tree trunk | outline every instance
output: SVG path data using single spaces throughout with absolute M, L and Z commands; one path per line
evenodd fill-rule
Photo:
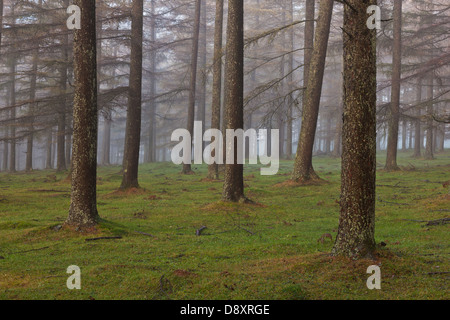
M 194 129 L 195 113 L 196 92 L 197 72 L 198 61 L 199 41 L 200 26 L 201 14 L 201 6 L 202 0 L 196 0 L 195 13 L 193 32 L 193 39 L 192 46 L 190 71 L 191 73 L 190 83 L 189 98 L 188 110 L 187 121 L 187 128 L 193 140 Z M 183 164 L 182 174 L 192 174 L 191 163 L 186 163 L 188 164 Z
M 110 158 L 111 136 L 111 126 L 112 122 L 111 115 L 111 111 L 107 111 L 104 115 L 104 125 L 103 136 L 102 157 L 102 165 L 107 166 L 111 164 Z
M 151 42 L 150 65 L 151 81 L 149 95 L 150 95 L 149 118 L 149 125 L 148 130 L 149 134 L 148 141 L 148 150 L 146 162 L 155 162 L 156 148 L 155 129 L 156 121 L 155 117 L 156 111 L 156 98 L 155 100 L 156 92 L 156 52 L 157 48 L 156 43 L 156 21 L 155 0 L 151 0 L 151 16 L 152 16 L 150 33 L 151 37 L 150 42 Z
M 224 0 L 216 0 L 215 28 L 214 45 L 213 77 L 212 102 L 212 113 L 211 128 L 220 130 L 221 95 L 222 93 L 222 55 L 223 33 L 223 22 Z M 208 167 L 208 179 L 219 179 L 219 172 L 218 159 L 215 160 L 217 161 Z M 216 156 L 215 152 L 212 156 Z
M 320 3 L 320 7 L 313 53 L 311 60 L 303 109 L 302 125 L 292 179 L 298 182 L 305 182 L 314 179 L 319 179 L 314 170 L 312 164 L 313 151 L 318 119 L 323 80 L 330 28 L 334 1 L 330 0 L 325 0 Z
M 428 102 L 427 107 L 427 128 L 426 137 L 425 160 L 433 160 L 434 158 L 434 146 L 433 148 L 434 142 L 434 133 L 433 120 L 434 104 L 433 100 L 434 96 L 434 77 L 432 73 L 428 77 L 427 94 L 427 98 Z
M 33 170 L 33 156 L 34 124 L 35 101 L 36 92 L 37 70 L 37 61 L 38 49 L 33 50 L 33 62 L 31 74 L 30 89 L 30 109 L 28 110 L 29 114 L 29 119 L 28 128 L 29 132 L 27 138 L 26 164 L 25 169 L 26 172 L 29 172 Z
M 286 130 L 287 130 L 286 135 L 286 159 L 291 160 L 293 156 L 292 143 L 293 145 L 293 106 L 294 102 L 293 93 L 289 94 L 288 104 Z M 290 73 L 288 77 L 289 87 L 291 91 L 293 88 L 293 84 L 294 78 L 293 80 L 294 58 L 294 44 L 295 38 L 294 27 L 291 27 L 289 34 L 289 47 L 291 52 L 289 56 L 289 71 Z M 294 0 L 291 0 L 289 9 L 290 19 L 290 23 L 294 23 Z
M 385 170 L 392 171 L 399 170 L 397 163 L 398 140 L 399 130 L 400 105 L 401 79 L 402 46 L 401 41 L 402 37 L 401 33 L 402 29 L 402 0 L 394 0 L 394 10 L 393 14 L 394 24 L 393 28 L 394 30 L 393 53 L 392 74 L 392 80 L 391 101 L 390 114 L 388 128 L 389 128 L 388 139 L 387 156 Z
M 68 219 L 65 224 L 83 228 L 90 227 L 98 223 L 99 219 L 96 202 L 97 153 L 97 84 L 96 41 L 96 12 L 95 2 L 90 0 L 75 0 L 74 4 L 79 6 L 81 10 L 81 29 L 74 32 L 74 72 L 75 88 L 73 114 L 73 146 L 71 190 L 71 202 Z
M 57 143 L 57 171 L 66 171 L 65 147 L 66 127 L 66 99 L 67 83 L 68 75 L 67 77 L 68 67 L 68 53 L 69 35 L 65 34 L 61 42 L 62 52 L 62 58 L 60 70 L 60 87 L 61 101 L 58 112 L 58 120 Z M 68 6 L 69 1 L 65 0 L 64 2 L 65 6 Z
M 142 62 L 143 22 L 143 0 L 133 0 L 132 5 L 131 47 L 130 62 L 130 69 L 129 88 L 127 118 L 124 155 L 123 164 L 123 177 L 120 189 L 139 188 L 138 177 L 140 146 L 141 124 L 141 112 L 142 82 Z
M 413 157 L 416 158 L 420 158 L 421 156 L 421 119 L 420 121 L 421 113 L 421 107 L 417 105 L 415 115 L 416 118 L 414 122 L 415 124 L 414 145 L 414 152 Z M 420 77 L 418 81 L 417 92 L 417 104 L 420 104 L 422 100 L 422 80 Z
M 225 76 L 226 86 L 226 103 L 225 108 L 227 123 L 226 129 L 244 129 L 244 53 L 244 5 L 243 0 L 229 0 L 227 36 L 227 54 L 226 58 L 227 62 L 227 68 Z M 243 147 L 242 145 L 238 146 L 236 142 L 234 145 L 234 164 L 225 164 L 225 177 L 223 193 L 223 200 L 227 201 L 238 202 L 244 200 L 243 165 L 238 163 L 237 159 L 238 149 Z M 227 145 L 227 153 L 232 152 Z
M 368 5 L 372 4 L 376 5 L 376 0 L 372 0 L 368 3 L 364 3 L 357 0 L 347 0 L 353 8 L 345 4 L 344 21 L 344 110 L 341 201 L 340 204 L 341 208 L 338 232 L 332 255 L 341 255 L 356 259 L 372 257 L 375 249 L 375 210 L 376 166 L 376 117 L 377 87 L 376 78 L 377 74 L 376 57 L 376 30 L 369 30 L 366 25 L 367 15 L 366 11 Z
M 11 121 L 10 132 L 10 141 L 9 164 L 9 171 L 12 173 L 16 172 L 16 143 L 15 139 L 16 131 L 16 106 L 15 108 L 16 102 L 16 94 L 15 89 L 16 85 L 16 56 L 12 57 L 12 61 L 10 69 L 11 77 L 10 102 L 11 107 L 10 114 Z

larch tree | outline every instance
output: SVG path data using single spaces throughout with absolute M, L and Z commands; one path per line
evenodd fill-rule
M 194 134 L 195 110 L 196 97 L 197 73 L 199 46 L 200 25 L 201 19 L 201 12 L 202 0 L 196 0 L 195 7 L 192 46 L 191 56 L 190 73 L 190 80 L 189 97 L 188 106 L 187 123 L 187 127 L 192 139 Z M 184 163 L 182 173 L 185 174 L 193 174 L 191 163 Z
M 123 177 L 120 189 L 139 188 L 138 177 L 140 146 L 141 133 L 142 91 L 142 60 L 143 52 L 142 48 L 143 42 L 143 0 L 133 0 L 131 14 L 131 43 L 129 88 L 125 142 L 125 146 L 123 162 Z
M 368 6 L 377 4 L 376 0 L 364 1 L 348 0 L 344 10 L 344 24 L 343 28 L 344 48 L 344 84 L 343 145 L 341 182 L 340 215 L 338 232 L 333 250 L 333 256 L 344 256 L 356 259 L 372 257 L 375 250 L 375 200 L 376 178 L 376 109 L 377 95 L 376 30 L 370 30 L 367 26 L 368 15 L 367 10 Z
M 155 151 L 156 141 L 155 131 L 156 113 L 156 70 L 157 59 L 156 32 L 156 15 L 155 0 L 151 0 L 151 15 L 150 38 L 151 47 L 150 58 L 150 65 L 151 81 L 149 89 L 150 100 L 149 109 L 149 122 L 148 131 L 149 135 L 148 140 L 148 149 L 146 157 L 147 157 L 146 162 L 155 162 L 156 150 Z
M 301 183 L 319 179 L 313 168 L 312 159 L 318 119 L 325 65 L 334 1 L 332 0 L 325 0 L 320 3 L 319 14 L 315 36 L 313 53 L 309 65 L 309 71 L 307 77 L 307 82 L 303 110 L 302 124 L 300 136 L 293 174 L 293 180 Z
M 222 56 L 223 34 L 223 22 L 224 0 L 216 0 L 215 27 L 214 43 L 213 74 L 212 104 L 211 128 L 214 129 L 220 130 L 221 97 L 222 89 Z M 218 158 L 216 161 L 208 167 L 208 179 L 219 179 L 219 173 Z M 214 149 L 212 156 L 217 156 Z
M 233 130 L 244 129 L 244 0 L 229 0 L 227 31 L 227 42 L 225 84 L 225 98 L 226 130 Z M 234 150 L 231 150 L 231 145 L 226 144 L 226 154 L 234 153 L 234 164 L 226 163 L 225 168 L 225 175 L 223 191 L 223 200 L 234 202 L 245 201 L 243 175 L 243 164 L 238 164 L 238 147 L 242 151 L 243 146 L 234 142 Z
M 96 200 L 97 154 L 97 112 L 97 84 L 96 37 L 96 11 L 95 2 L 90 0 L 75 0 L 74 4 L 81 8 L 81 28 L 74 31 L 74 72 L 75 88 L 73 114 L 73 145 L 71 191 L 71 201 L 69 215 L 65 224 L 80 228 L 87 228 L 93 226 L 99 222 Z
M 398 140 L 399 136 L 400 103 L 401 87 L 402 41 L 402 0 L 394 0 L 393 25 L 393 47 L 392 80 L 391 100 L 388 127 L 388 140 L 386 164 L 385 170 L 392 171 L 399 170 L 397 163 Z

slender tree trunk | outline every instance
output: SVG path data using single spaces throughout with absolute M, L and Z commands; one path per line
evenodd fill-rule
M 132 20 L 130 66 L 129 91 L 126 130 L 124 155 L 123 164 L 123 179 L 120 189 L 139 188 L 138 177 L 140 146 L 141 124 L 142 68 L 142 63 L 143 23 L 143 0 L 133 0 L 132 5 Z
M 52 169 L 52 155 L 53 137 L 52 128 L 48 128 L 47 130 L 46 149 L 46 164 L 45 168 L 48 169 Z
M 156 148 L 155 129 L 156 121 L 155 117 L 156 111 L 156 98 L 155 100 L 156 92 L 156 52 L 157 48 L 156 43 L 156 21 L 155 0 L 151 0 L 151 10 L 152 17 L 150 34 L 151 36 L 151 58 L 150 64 L 151 72 L 150 97 L 149 128 L 148 149 L 147 162 L 155 162 Z
M 342 135 L 342 107 L 343 106 L 339 105 L 337 114 L 336 123 L 336 129 L 334 138 L 334 142 L 333 157 L 340 157 L 341 155 Z
M 71 120 L 70 114 L 67 118 L 66 131 L 66 140 L 65 138 L 66 144 L 65 150 L 66 154 L 65 156 L 66 162 L 66 168 L 70 168 L 71 166 L 71 152 L 72 148 L 71 137 L 72 137 L 71 132 L 71 123 L 70 118 Z
M 420 158 L 421 156 L 421 119 L 420 121 L 421 113 L 421 108 L 422 107 L 418 106 L 416 107 L 415 116 L 416 118 L 414 122 L 415 126 L 414 143 L 414 152 L 413 157 L 416 158 Z M 422 99 L 422 80 L 420 77 L 419 80 L 418 85 L 416 90 L 417 94 L 417 104 L 421 103 Z
M 225 76 L 226 86 L 226 103 L 225 108 L 227 123 L 226 129 L 230 129 L 235 130 L 240 129 L 244 129 L 244 109 L 243 105 L 244 101 L 244 0 L 229 0 L 227 36 L 227 68 Z M 237 158 L 238 148 L 243 148 L 235 143 L 234 148 L 234 164 L 225 164 L 225 177 L 223 193 L 223 200 L 228 201 L 236 202 L 245 200 L 244 194 L 243 171 L 243 165 L 238 163 Z M 227 153 L 231 151 L 227 145 Z
M 372 257 L 375 249 L 375 199 L 376 177 L 376 95 L 377 89 L 376 78 L 377 74 L 376 57 L 376 30 L 369 30 L 366 25 L 367 17 L 367 5 L 376 5 L 376 0 L 365 2 L 357 0 L 347 0 L 350 5 L 345 5 L 344 24 L 344 112 L 341 198 L 340 202 L 341 208 L 338 233 L 332 254 L 350 257 L 355 259 Z
M 313 151 L 317 126 L 325 65 L 332 14 L 334 1 L 330 0 L 323 0 L 320 4 L 319 14 L 313 53 L 311 61 L 303 109 L 303 114 L 302 125 L 292 179 L 298 182 L 306 182 L 313 179 L 318 179 L 317 175 L 314 171 L 312 164 Z
M 207 74 L 206 70 L 207 66 L 207 22 L 206 1 L 202 0 L 201 19 L 200 27 L 202 28 L 200 33 L 201 37 L 199 44 L 200 49 L 200 66 L 199 70 L 200 80 L 199 88 L 198 92 L 199 98 L 197 119 L 203 123 L 203 128 L 207 127 L 206 126 L 206 92 Z
M 36 92 L 37 70 L 37 62 L 38 48 L 33 51 L 33 58 L 32 72 L 30 84 L 30 109 L 28 110 L 29 114 L 29 121 L 28 128 L 29 132 L 27 138 L 27 144 L 26 161 L 25 172 L 29 172 L 33 170 L 33 151 L 34 129 L 34 123 L 35 101 Z
M 434 132 L 433 120 L 434 104 L 433 100 L 434 96 L 434 79 L 433 74 L 430 74 L 428 78 L 427 91 L 427 97 L 428 101 L 427 110 L 427 128 L 426 137 L 425 160 L 434 160 Z
M 212 102 L 212 111 L 211 128 L 220 130 L 220 117 L 221 105 L 222 83 L 222 55 L 223 33 L 223 22 L 224 0 L 216 0 L 215 28 L 214 45 L 213 77 Z M 217 163 L 218 159 L 215 160 L 217 161 L 208 167 L 208 179 L 219 179 L 219 167 Z M 212 156 L 216 156 L 215 152 Z
M 402 123 L 402 151 L 406 151 L 407 150 L 406 146 L 407 136 L 407 123 L 403 118 Z
M 74 69 L 75 89 L 73 115 L 73 148 L 71 188 L 71 203 L 68 217 L 66 224 L 82 228 L 91 227 L 99 222 L 96 200 L 97 154 L 97 130 L 98 124 L 97 115 L 98 111 L 97 104 L 97 77 L 96 46 L 96 11 L 95 2 L 90 0 L 75 0 L 74 4 L 79 6 L 81 10 L 81 30 L 75 30 L 74 41 Z
M 10 69 L 11 77 L 10 101 L 11 106 L 10 115 L 11 120 L 10 135 L 10 142 L 9 163 L 9 171 L 12 173 L 16 172 L 16 142 L 15 138 L 16 132 L 16 94 L 15 89 L 16 85 L 16 58 L 12 56 L 12 61 Z
M 399 130 L 400 108 L 401 77 L 402 47 L 401 41 L 402 39 L 402 0 L 394 0 L 394 27 L 393 55 L 392 72 L 392 80 L 391 101 L 389 125 L 387 156 L 385 169 L 391 171 L 399 170 L 397 163 L 398 141 Z
M 66 170 L 65 148 L 66 126 L 66 101 L 67 83 L 68 75 L 67 77 L 68 67 L 68 53 L 69 35 L 63 35 L 61 43 L 62 53 L 62 60 L 60 70 L 60 85 L 59 83 L 61 97 L 61 101 L 58 112 L 58 118 L 57 141 L 57 171 L 62 171 Z M 65 0 L 64 3 L 65 7 L 67 7 L 70 1 Z
M 4 140 L 3 143 L 3 156 L 2 167 L 2 171 L 7 171 L 8 169 L 9 149 L 9 145 L 7 140 Z M 7 91 L 6 95 L 7 99 L 6 104 L 9 105 L 10 101 L 9 102 L 10 97 L 9 90 L 10 90 L 7 86 L 6 93 Z M 3 128 L 4 134 L 6 136 L 10 135 L 9 134 L 9 129 L 7 126 Z
M 111 136 L 111 126 L 112 122 L 111 115 L 111 111 L 107 111 L 104 115 L 104 125 L 103 136 L 102 157 L 102 165 L 107 166 L 111 164 L 110 158 Z
M 196 0 L 195 13 L 193 32 L 193 37 L 191 57 L 191 74 L 189 95 L 189 99 L 187 121 L 187 128 L 193 140 L 194 129 L 195 113 L 196 92 L 197 72 L 198 61 L 199 41 L 200 26 L 201 14 L 201 8 L 202 0 Z M 182 174 L 192 174 L 191 163 L 183 165 Z
M 293 156 L 292 143 L 293 145 L 293 106 L 294 102 L 293 93 L 291 93 L 288 102 L 286 130 L 287 130 L 286 135 L 286 157 L 289 161 Z M 289 56 L 289 70 L 290 74 L 288 77 L 289 87 L 291 91 L 293 87 L 293 74 L 292 70 L 294 69 L 294 49 L 295 45 L 294 44 L 295 38 L 294 27 L 292 27 L 289 33 L 289 47 L 291 52 Z M 290 22 L 293 23 L 294 21 L 294 0 L 291 0 L 289 10 L 290 18 Z

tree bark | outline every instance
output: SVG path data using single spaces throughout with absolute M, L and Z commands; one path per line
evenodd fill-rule
M 226 86 L 226 103 L 225 108 L 227 123 L 226 129 L 244 129 L 244 27 L 244 0 L 229 0 L 227 36 L 227 54 L 226 58 L 227 62 L 227 68 L 225 76 Z M 223 192 L 223 201 L 237 202 L 245 200 L 244 194 L 243 171 L 243 165 L 237 163 L 237 150 L 244 146 L 238 146 L 236 142 L 234 146 L 234 164 L 225 164 L 225 178 Z M 227 152 L 232 152 L 230 151 L 227 146 Z
M 220 130 L 221 95 L 222 93 L 222 55 L 223 33 L 223 22 L 224 0 L 216 0 L 215 28 L 214 45 L 213 77 L 212 106 L 212 111 L 211 128 Z M 219 179 L 219 167 L 217 163 L 218 159 L 216 159 L 217 161 L 208 167 L 208 179 Z M 215 154 L 211 155 L 215 157 Z
M 330 0 L 325 0 L 320 3 L 320 7 L 316 33 L 314 44 L 314 49 L 310 64 L 310 70 L 308 75 L 308 79 L 303 109 L 302 125 L 292 179 L 298 182 L 305 182 L 319 178 L 314 171 L 312 164 L 312 158 L 318 119 L 323 80 L 330 28 L 334 1 Z
M 347 0 L 350 5 L 345 5 L 344 20 L 344 109 L 343 144 L 340 210 L 340 216 L 338 232 L 332 255 L 345 256 L 355 259 L 372 257 L 375 249 L 375 210 L 376 166 L 376 93 L 377 89 L 376 78 L 377 73 L 376 58 L 376 30 L 369 30 L 366 25 L 367 17 L 367 5 L 376 5 L 376 0 L 372 0 L 367 3 L 356 0 Z
M 142 53 L 143 33 L 143 0 L 133 0 L 132 7 L 131 45 L 129 89 L 125 144 L 123 164 L 123 177 L 120 189 L 139 188 L 138 177 L 140 146 L 141 122 L 142 82 Z
M 75 0 L 74 4 L 79 6 L 81 10 L 81 29 L 75 30 L 74 41 L 74 71 L 75 89 L 73 115 L 73 158 L 71 186 L 71 201 L 69 215 L 65 224 L 82 228 L 90 227 L 98 223 L 99 219 L 96 202 L 97 153 L 97 77 L 96 46 L 96 12 L 95 2 L 90 0 Z
M 394 30 L 393 53 L 392 74 L 392 81 L 391 100 L 390 115 L 388 125 L 388 139 L 387 156 L 385 169 L 389 171 L 394 171 L 399 170 L 397 163 L 398 142 L 400 111 L 400 101 L 401 79 L 402 45 L 401 41 L 402 37 L 401 33 L 402 29 L 402 0 L 394 0 L 394 10 L 393 14 L 394 24 L 393 28 Z

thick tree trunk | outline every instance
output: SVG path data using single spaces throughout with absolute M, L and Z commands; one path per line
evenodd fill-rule
M 399 170 L 397 163 L 398 140 L 399 130 L 400 108 L 401 73 L 402 51 L 401 37 L 402 25 L 402 0 L 394 0 L 394 11 L 393 15 L 394 23 L 393 60 L 392 67 L 392 82 L 391 99 L 390 114 L 388 128 L 388 139 L 387 156 L 385 169 L 391 171 Z
M 142 64 L 143 20 L 143 0 L 133 0 L 132 7 L 131 45 L 129 89 L 127 117 L 124 155 L 123 164 L 123 177 L 120 189 L 139 188 L 138 177 L 140 146 L 141 125 L 142 71 Z
M 96 202 L 97 153 L 97 82 L 96 43 L 95 2 L 90 0 L 75 0 L 74 4 L 79 6 L 81 10 L 81 29 L 75 31 L 74 40 L 74 71 L 75 89 L 73 115 L 73 159 L 71 185 L 71 202 L 68 219 L 65 224 L 83 228 L 90 227 L 98 223 L 99 219 Z
M 215 28 L 214 45 L 213 77 L 212 102 L 212 113 L 211 128 L 220 130 L 221 95 L 222 93 L 222 55 L 223 33 L 223 22 L 224 0 L 216 0 Z M 215 160 L 217 161 L 208 167 L 208 179 L 219 179 L 219 167 L 217 163 L 218 159 Z M 212 156 L 216 156 L 215 152 Z
M 226 103 L 225 108 L 227 123 L 226 129 L 244 129 L 244 109 L 243 105 L 244 101 L 244 5 L 243 0 L 229 0 L 227 36 L 227 54 L 226 58 L 227 62 L 227 68 L 225 76 L 226 86 Z M 225 177 L 223 193 L 223 200 L 227 201 L 238 202 L 244 200 L 243 165 L 238 163 L 237 159 L 238 149 L 244 147 L 235 143 L 234 148 L 234 164 L 225 164 Z M 227 153 L 232 152 L 227 145 Z
M 333 254 L 350 257 L 355 259 L 371 257 L 375 249 L 375 210 L 376 154 L 376 93 L 377 89 L 376 78 L 377 73 L 376 60 L 376 30 L 369 30 L 366 25 L 367 15 L 367 6 L 371 4 L 375 5 L 377 0 L 372 0 L 368 3 L 364 3 L 357 0 L 347 0 L 353 8 L 345 4 L 344 24 L 344 111 L 341 195 L 340 203 L 341 207 L 340 218 L 337 238 L 333 250 Z
M 195 13 L 193 32 L 193 39 L 192 46 L 190 71 L 191 73 L 190 83 L 189 98 L 188 110 L 187 121 L 187 128 L 193 140 L 194 129 L 195 113 L 196 92 L 197 72 L 198 61 L 199 41 L 200 26 L 201 14 L 201 8 L 202 0 L 196 0 Z M 191 163 L 186 163 L 188 164 L 183 164 L 182 174 L 192 174 Z
M 303 109 L 302 125 L 294 168 L 292 179 L 298 182 L 306 182 L 313 179 L 319 179 L 314 170 L 312 164 L 313 151 L 317 126 L 322 88 L 325 65 L 332 14 L 334 1 L 330 0 L 325 0 L 320 3 L 320 7 L 313 53 L 311 60 Z

